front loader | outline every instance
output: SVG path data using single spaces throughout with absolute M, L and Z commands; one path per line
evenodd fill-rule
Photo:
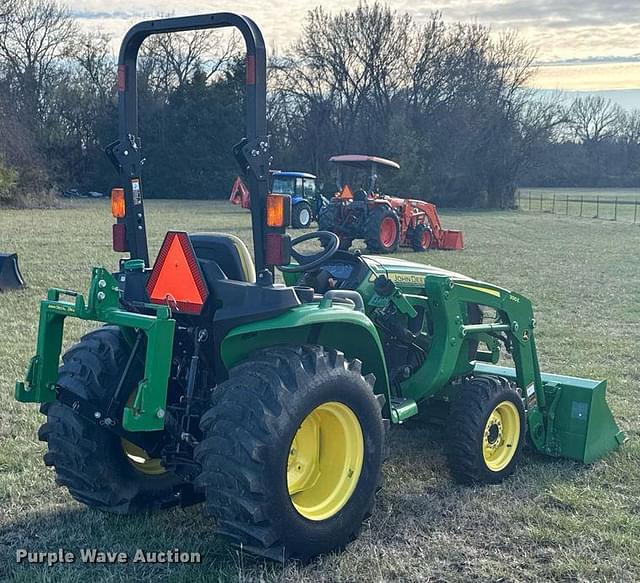
M 25 380 L 15 384 L 18 401 L 39 403 L 46 419 L 38 434 L 48 445 L 44 460 L 76 500 L 103 511 L 129 514 L 203 501 L 217 531 L 252 552 L 279 560 L 286 556 L 306 559 L 343 548 L 356 537 L 373 508 L 380 481 L 388 427 L 406 422 L 420 411 L 443 411 L 447 418 L 447 454 L 453 478 L 470 483 L 497 483 L 513 472 L 525 445 L 541 453 L 591 462 L 613 450 L 624 440 L 605 402 L 606 382 L 543 374 L 539 369 L 535 344 L 535 322 L 530 301 L 515 292 L 421 264 L 340 251 L 338 236 L 327 232 L 309 233 L 291 241 L 285 231 L 290 215 L 290 198 L 268 193 L 269 153 L 265 114 L 266 76 L 264 41 L 252 20 L 232 13 L 154 20 L 136 25 L 123 40 L 118 67 L 120 138 L 107 151 L 121 177 L 112 195 L 114 249 L 124 255 L 115 271 L 94 267 L 88 294 L 52 288 L 41 304 L 37 347 Z M 153 34 L 231 26 L 239 29 L 246 43 L 246 137 L 234 149 L 252 194 L 253 259 L 241 239 L 228 234 L 169 231 L 152 267 L 147 247 L 141 168 L 143 160 L 137 126 L 136 57 L 143 40 Z M 90 320 L 97 326 L 61 356 L 66 319 Z M 297 246 L 316 238 L 323 246 L 317 253 L 303 253 Z M 497 366 L 502 350 L 511 353 L 516 368 Z M 283 271 L 285 285 L 274 282 L 274 267 Z

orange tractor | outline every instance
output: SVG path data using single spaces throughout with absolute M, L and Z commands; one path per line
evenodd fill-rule
M 373 156 L 359 155 L 340 155 L 329 158 L 337 167 L 337 184 L 339 191 L 320 212 L 319 221 L 319 230 L 333 232 L 339 236 L 341 249 L 349 249 L 354 239 L 364 239 L 370 252 L 379 253 L 393 253 L 401 246 L 407 246 L 416 251 L 424 251 L 428 249 L 441 249 L 458 250 L 463 249 L 463 236 L 461 231 L 443 229 L 435 205 L 421 200 L 407 199 L 380 194 L 377 190 L 378 168 L 383 167 L 399 169 L 399 163 Z M 368 173 L 368 190 L 363 186 L 355 191 L 344 181 L 343 171 L 349 168 Z

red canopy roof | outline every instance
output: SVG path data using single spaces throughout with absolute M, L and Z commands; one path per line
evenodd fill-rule
M 329 159 L 330 162 L 358 167 L 360 168 L 365 167 L 369 164 L 374 163 L 383 166 L 391 167 L 397 169 L 401 168 L 399 164 L 393 161 L 375 156 L 361 155 L 351 154 L 353 155 L 346 154 L 348 155 L 340 155 L 334 156 Z

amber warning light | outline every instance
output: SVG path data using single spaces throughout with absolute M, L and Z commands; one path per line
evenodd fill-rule
M 120 188 L 113 188 L 111 192 L 111 206 L 112 214 L 114 218 L 124 218 L 126 213 L 125 200 L 125 194 L 124 189 Z
M 291 198 L 287 195 L 273 194 L 268 194 L 266 201 L 266 222 L 268 227 L 277 228 L 287 227 L 290 217 Z
M 167 305 L 177 312 L 196 315 L 200 314 L 208 296 L 208 290 L 192 246 L 188 236 L 186 232 L 169 231 L 166 235 L 150 277 L 147 284 L 147 292 L 152 303 Z

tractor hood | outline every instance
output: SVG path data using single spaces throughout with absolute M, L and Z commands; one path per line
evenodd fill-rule
M 404 287 L 407 286 L 424 287 L 425 275 L 440 275 L 452 277 L 452 278 L 473 281 L 472 279 L 464 275 L 437 267 L 386 256 L 374 255 L 362 255 L 361 258 L 366 264 L 375 276 L 381 275 L 385 275 L 394 282 Z

